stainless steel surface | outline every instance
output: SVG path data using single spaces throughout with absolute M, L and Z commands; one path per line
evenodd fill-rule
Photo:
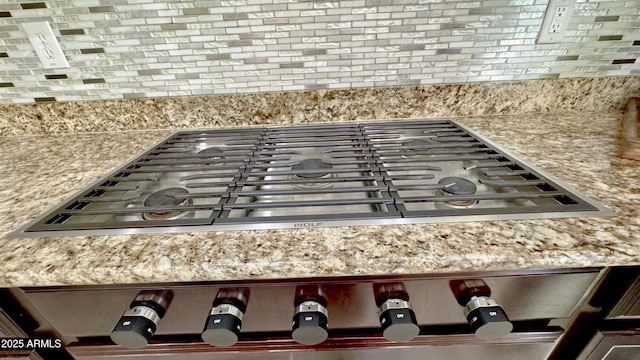
M 475 328 L 475 334 L 479 339 L 486 340 L 492 340 L 508 335 L 513 329 L 513 324 L 507 319 L 508 315 L 502 313 L 504 311 L 494 299 L 483 296 L 476 297 L 474 296 L 467 304 L 464 309 L 464 314 L 472 327 Z M 474 311 L 483 308 L 494 308 L 488 312 L 489 317 L 484 319 L 477 312 L 473 313 Z
M 209 326 L 210 322 L 209 317 L 207 320 L 207 324 L 201 335 L 202 340 L 213 346 L 222 347 L 226 347 L 234 345 L 238 340 L 238 334 L 241 329 L 241 322 L 243 318 L 243 313 L 236 306 L 229 304 L 222 304 L 213 308 L 210 315 L 231 315 L 240 321 L 236 324 L 231 324 L 231 326 L 217 326 Z M 222 319 L 218 318 L 213 320 L 214 322 L 218 319 L 222 323 Z
M 385 312 L 386 311 L 390 309 L 412 309 L 411 304 L 408 302 L 404 300 L 398 299 L 389 299 L 384 302 L 379 309 L 379 313 Z
M 19 337 L 27 337 L 25 332 L 10 318 L 2 308 L 0 308 L 0 337 L 10 338 Z
M 314 301 L 306 301 L 302 303 L 296 308 L 296 313 L 307 312 L 318 312 L 323 314 L 328 317 L 328 312 L 327 308 L 326 308 L 320 304 Z
M 163 317 L 171 302 L 172 298 L 172 293 L 165 291 L 155 291 L 153 292 L 142 292 L 133 299 L 133 303 L 138 304 L 147 304 L 151 303 L 155 305 L 152 306 L 159 306 L 158 311 L 159 311 L 158 315 L 160 318 Z
M 2 354 L 0 351 L 0 360 L 43 360 L 35 351 L 31 351 L 30 353 L 22 355 L 18 353 L 12 352 L 12 354 Z
M 27 334 L 16 324 L 2 308 L 0 308 L 0 338 L 28 338 Z M 31 350 L 5 350 L 4 348 L 0 348 L 0 360 L 5 360 L 3 359 L 11 360 L 26 359 L 24 360 L 33 359 L 42 359 Z
M 420 330 L 419 326 L 409 317 L 412 320 L 407 323 L 405 313 L 396 313 L 395 316 L 391 312 L 389 317 L 386 318 L 382 316 L 386 311 L 393 310 L 411 310 L 412 308 L 409 302 L 399 299 L 389 299 L 384 302 L 380 308 L 380 323 L 383 328 L 383 336 L 388 340 L 392 342 L 406 342 L 412 340 L 419 334 Z
M 444 356 L 448 358 L 501 358 L 510 352 L 518 351 L 518 359 L 544 360 L 563 333 L 560 328 L 546 324 L 574 318 L 585 297 L 607 272 L 603 268 L 585 268 L 437 274 L 256 280 L 163 284 L 30 288 L 12 289 L 12 293 L 49 333 L 62 340 L 66 350 L 77 359 L 173 358 L 196 359 L 212 358 L 251 359 L 252 354 L 263 354 L 265 359 L 274 354 L 287 354 L 288 358 L 313 359 L 373 359 L 393 357 L 412 359 L 418 356 Z M 450 283 L 479 279 L 488 286 L 516 325 L 516 331 L 499 339 L 481 340 L 474 337 Z M 171 304 L 148 344 L 140 349 L 126 349 L 109 341 L 110 332 L 137 295 L 161 292 L 173 293 Z M 299 289 L 322 289 L 322 296 L 328 303 L 324 307 L 312 301 L 302 302 L 294 311 L 331 314 L 328 329 L 322 336 L 323 342 L 306 345 L 298 343 L 291 324 L 292 304 L 313 293 Z M 222 329 L 224 339 L 220 343 L 220 332 L 209 342 L 203 334 L 203 325 L 211 314 L 237 314 L 230 304 L 222 304 L 211 310 L 211 300 L 219 296 L 231 296 L 240 289 L 251 297 L 243 317 L 242 326 L 237 333 L 235 325 Z M 390 311 L 411 306 L 419 326 L 413 326 L 410 338 L 401 330 L 403 343 L 387 339 L 380 324 L 380 307 Z M 394 297 L 379 307 L 376 298 L 381 294 L 379 284 L 392 284 L 387 291 L 401 291 L 402 295 L 412 299 L 411 303 Z M 221 348 L 215 344 L 229 345 Z
M 568 318 L 584 294 L 599 275 L 599 269 L 581 269 L 572 271 L 555 270 L 551 273 L 536 272 L 513 274 L 489 273 L 485 276 L 457 274 L 422 276 L 399 276 L 390 280 L 402 281 L 412 299 L 412 306 L 420 325 L 467 324 L 462 309 L 449 289 L 449 280 L 480 276 L 493 290 L 492 296 L 499 298 L 503 307 L 512 321 L 532 319 Z M 355 329 L 362 328 L 379 329 L 378 308 L 373 297 L 373 285 L 379 278 L 340 278 L 320 280 L 278 280 L 258 282 L 247 282 L 240 285 L 251 289 L 251 300 L 244 315 L 242 331 L 246 333 L 291 331 L 291 307 L 297 286 L 316 282 L 324 288 L 328 302 L 327 310 L 330 314 L 329 329 Z M 137 287 L 115 288 L 102 287 L 72 288 L 56 289 L 25 289 L 25 299 L 31 303 L 32 307 L 66 338 L 81 337 L 107 336 L 131 301 L 142 288 Z M 226 283 L 209 284 L 161 286 L 173 290 L 175 295 L 172 304 L 157 329 L 155 335 L 182 334 L 201 334 L 203 323 L 211 311 L 211 302 L 220 288 L 229 287 Z
M 324 319 L 328 321 L 328 311 L 324 306 L 314 301 L 303 301 L 296 309 L 292 326 L 292 331 L 291 335 L 294 340 L 301 344 L 308 345 L 314 345 L 319 344 L 326 340 L 329 335 L 326 322 L 320 324 L 320 320 L 324 315 Z
M 536 360 L 543 359 L 551 347 L 551 343 L 536 343 L 512 345 L 468 345 L 461 343 L 454 346 L 441 346 L 400 348 L 386 349 L 332 351 L 294 354 L 292 360 L 341 360 L 345 359 L 354 360 L 387 360 L 391 359 L 398 360 L 443 359 L 504 360 Z
M 611 215 L 610 211 L 554 178 L 524 163 L 481 136 L 450 120 L 370 122 L 369 123 L 177 132 L 119 169 L 107 175 L 58 207 L 16 232 L 12 236 L 44 236 L 186 232 L 195 231 L 396 224 Z
M 300 326 L 300 327 L 293 329 L 291 336 L 295 341 L 301 344 L 310 346 L 319 344 L 323 342 L 327 339 L 329 334 L 327 329 L 319 326 Z
M 577 360 L 635 360 L 640 359 L 640 331 L 636 330 L 616 331 L 608 331 L 598 332 L 580 355 Z
M 157 325 L 160 320 L 160 316 L 153 309 L 143 306 L 137 306 L 133 308 L 126 311 L 122 316 L 140 316 L 150 320 Z
M 467 304 L 464 309 L 464 315 L 466 316 L 471 312 L 476 309 L 483 307 L 487 307 L 500 306 L 494 299 L 486 297 L 474 297 Z
M 233 316 L 239 319 L 240 320 L 242 320 L 244 315 L 243 314 L 237 307 L 230 304 L 223 304 L 215 307 L 211 309 L 210 315 L 221 314 L 228 314 Z
M 235 351 L 231 348 L 225 349 L 214 348 L 207 345 L 191 344 L 163 344 L 140 351 L 126 351 L 110 346 L 79 347 L 70 349 L 77 359 L 90 360 L 168 359 L 207 360 L 213 359 L 230 360 L 377 360 L 465 359 L 484 360 L 543 360 L 552 347 L 557 336 L 557 332 L 531 333 L 513 334 L 508 338 L 489 343 L 477 341 L 472 335 L 453 335 L 445 338 L 436 336 L 419 336 L 410 343 L 390 344 L 383 340 L 355 338 L 344 338 L 330 339 L 321 346 L 311 350 L 292 341 L 272 339 L 266 347 L 262 344 L 250 344 L 241 350 Z
M 640 344 L 638 345 L 617 345 L 612 347 L 609 351 L 601 360 L 637 360 L 640 356 Z
M 126 348 L 133 349 L 139 349 L 145 347 L 148 343 L 148 336 L 151 337 L 160 320 L 160 316 L 153 309 L 143 306 L 135 306 L 124 313 L 120 321 L 123 326 L 123 328 L 116 327 L 110 334 L 110 339 L 115 343 Z M 141 319 L 139 318 L 149 319 L 153 324 L 145 323 L 145 327 L 141 329 L 136 327 L 135 323 Z M 90 321 L 90 319 L 85 319 L 85 321 Z M 126 316 L 128 320 L 124 320 Z
M 203 332 L 201 337 L 203 341 L 212 346 L 219 347 L 227 347 L 232 346 L 237 343 L 238 337 L 233 331 L 226 329 L 208 329 Z
M 606 319 L 640 319 L 640 274 L 627 290 L 623 296 L 609 313 Z

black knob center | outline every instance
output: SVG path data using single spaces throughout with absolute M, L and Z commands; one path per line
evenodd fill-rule
M 122 316 L 110 335 L 113 342 L 126 348 L 135 349 L 139 349 L 145 347 L 156 331 L 158 322 L 160 318 L 154 310 L 149 308 L 140 306 L 129 310 Z
M 484 340 L 490 340 L 499 338 L 508 335 L 513 329 L 513 325 L 508 318 L 503 308 L 493 299 L 485 297 L 478 297 L 471 300 L 465 308 L 465 314 L 472 330 L 475 334 L 477 338 Z
M 380 308 L 381 312 L 379 318 L 384 337 L 389 341 L 398 342 L 404 342 L 409 341 L 416 337 L 420 331 L 415 314 L 411 307 L 409 302 L 399 299 L 388 299 Z
M 292 338 L 299 343 L 306 345 L 313 345 L 318 344 L 327 339 L 328 335 L 327 325 L 328 319 L 328 314 L 326 308 L 317 302 L 307 301 L 298 306 L 298 310 L 293 317 L 292 328 Z
M 165 314 L 173 298 L 173 292 L 170 290 L 145 290 L 138 293 L 135 299 L 130 303 L 130 309 L 125 312 L 110 335 L 113 342 L 126 348 L 137 349 L 145 347 L 156 331 L 159 321 Z
M 213 308 L 208 318 L 201 336 L 203 340 L 211 345 L 219 347 L 226 347 L 234 345 L 238 340 L 242 325 L 243 313 L 236 306 L 229 304 L 223 304 Z

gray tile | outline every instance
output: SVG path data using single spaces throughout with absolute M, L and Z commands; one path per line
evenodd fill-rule
M 495 8 L 493 7 L 479 7 L 477 8 L 473 8 L 469 9 L 469 15 L 482 15 L 491 14 L 495 13 Z
M 265 33 L 259 32 L 251 32 L 249 33 L 243 33 L 239 34 L 239 38 L 242 39 L 262 39 L 265 37 Z
M 225 21 L 234 20 L 244 20 L 249 19 L 249 14 L 245 13 L 225 13 L 223 14 L 223 18 Z
M 47 8 L 47 7 L 46 3 L 42 2 L 33 2 L 31 3 L 22 3 L 20 4 L 22 9 L 38 9 Z
M 80 49 L 81 53 L 84 54 L 92 54 L 105 53 L 105 50 L 102 48 L 91 48 L 87 49 Z
M 115 12 L 115 10 L 113 6 L 98 6 L 94 7 L 89 7 L 89 12 L 92 13 L 102 13 Z
M 231 47 L 235 47 L 248 46 L 253 45 L 253 44 L 252 40 L 235 40 L 233 41 L 229 41 L 228 45 Z
M 304 49 L 303 51 L 303 55 L 323 55 L 327 54 L 327 49 Z
M 68 79 L 68 76 L 65 74 L 48 74 L 50 75 L 45 75 L 45 79 L 50 80 L 57 80 Z
M 83 79 L 83 84 L 92 84 L 105 83 L 105 79 L 103 78 L 93 78 L 91 79 Z
M 207 60 L 217 60 L 230 59 L 230 54 L 207 54 L 206 57 Z
M 441 29 L 455 29 L 466 28 L 468 24 L 464 23 L 443 23 L 439 25 Z
M 162 24 L 160 25 L 162 30 L 185 30 L 188 28 L 186 23 L 169 23 L 167 24 Z
M 292 62 L 290 63 L 281 63 L 279 64 L 280 68 L 300 68 L 304 67 L 304 62 Z
M 619 20 L 620 16 L 596 16 L 594 22 L 614 22 Z
M 538 75 L 538 79 L 555 79 L 559 78 L 560 74 L 554 73 L 551 73 L 547 74 L 542 74 Z
M 244 60 L 244 64 L 264 64 L 268 63 L 268 58 L 246 58 L 242 60 Z
M 307 90 L 314 90 L 327 89 L 329 88 L 329 84 L 307 84 L 303 87 Z
M 57 101 L 55 97 L 38 97 L 34 98 L 34 100 L 36 103 L 47 102 L 55 102 Z
M 405 44 L 400 46 L 400 50 L 403 51 L 424 50 L 425 46 L 424 44 Z
M 138 70 L 138 74 L 141 75 L 157 75 L 162 74 L 164 73 L 162 69 L 146 69 L 142 70 Z
M 439 54 L 460 54 L 462 50 L 463 49 L 455 48 L 444 48 L 440 49 L 437 49 L 436 53 Z
M 0 103 L 33 102 L 35 98 L 56 98 L 59 102 L 93 98 L 138 97 L 210 91 L 247 92 L 263 89 L 304 89 L 308 86 L 321 85 L 330 89 L 379 84 L 414 85 L 419 82 L 456 82 L 463 78 L 480 81 L 551 77 L 590 76 L 613 76 L 633 74 L 640 42 L 637 33 L 640 19 L 629 11 L 629 2 L 579 2 L 563 44 L 535 44 L 546 5 L 543 0 L 491 0 L 475 1 L 355 0 L 351 1 L 225 0 L 185 2 L 155 2 L 144 0 L 96 0 L 89 5 L 75 6 L 75 2 L 45 2 L 24 8 L 18 0 L 0 4 L 0 15 L 6 19 L 0 27 L 1 84 L 15 84 L 14 88 L 6 87 L 0 98 Z M 71 80 L 65 80 L 39 67 L 28 40 L 22 35 L 19 23 L 27 21 L 50 21 L 72 67 L 63 71 Z M 422 69 L 439 69 L 444 71 L 421 74 Z M 348 69 L 361 74 L 347 75 L 339 70 Z M 76 70 L 86 68 L 87 80 Z M 87 92 L 85 84 L 99 84 Z M 428 68 L 427 63 L 437 64 L 443 68 Z M 85 54 L 104 54 L 99 56 L 81 56 Z
M 211 12 L 209 12 L 209 8 L 187 8 L 183 9 L 183 14 L 186 15 L 207 15 Z
M 616 59 L 612 61 L 612 64 L 632 64 L 636 62 L 636 59 L 634 58 L 630 58 L 626 59 Z
M 63 29 L 59 30 L 60 34 L 64 36 L 69 35 L 84 35 L 85 33 L 84 29 Z
M 622 40 L 623 36 L 624 35 L 604 35 L 598 37 L 598 41 L 611 41 Z

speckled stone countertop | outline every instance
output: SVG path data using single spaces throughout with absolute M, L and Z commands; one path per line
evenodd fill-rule
M 588 111 L 610 111 L 621 110 L 630 96 L 640 96 L 640 75 L 597 78 L 577 78 L 507 82 L 494 82 L 369 88 L 288 92 L 137 99 L 0 106 L 0 136 L 123 131 L 142 130 L 198 128 L 271 124 L 298 124 L 376 119 L 535 113 L 541 112 Z
M 457 120 L 539 168 L 550 173 L 613 210 L 615 217 L 452 223 L 417 225 L 325 228 L 317 229 L 246 231 L 148 235 L 20 239 L 10 239 L 5 236 L 84 187 L 129 158 L 168 135 L 169 131 L 112 132 L 108 133 L 0 137 L 0 260 L 0 286 L 127 283 L 261 278 L 499 270 L 640 264 L 640 163 L 618 158 L 621 112 L 602 111 L 463 117 Z

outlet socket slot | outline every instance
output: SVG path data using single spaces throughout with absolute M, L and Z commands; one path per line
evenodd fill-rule
M 49 22 L 45 21 L 41 22 L 22 23 L 22 26 L 35 50 L 37 55 L 45 69 L 68 68 L 70 67 L 64 54 L 54 34 Z
M 540 32 L 537 43 L 539 44 L 558 43 L 562 42 L 575 7 L 575 0 L 550 0 Z

